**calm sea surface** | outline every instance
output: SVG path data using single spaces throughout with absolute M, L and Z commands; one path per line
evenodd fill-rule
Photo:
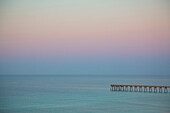
M 68 76 L 0 76 L 0 113 L 170 113 L 170 93 L 158 93 L 130 92 L 114 91 L 110 91 L 109 84 L 134 84 L 157 85 L 170 85 L 170 78 L 152 77 L 125 77 L 103 76 L 73 76 Z

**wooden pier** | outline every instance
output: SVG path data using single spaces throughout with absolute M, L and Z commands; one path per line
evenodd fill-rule
M 168 88 L 170 88 L 170 86 L 156 86 L 142 85 L 117 85 L 111 84 L 110 87 L 111 87 L 110 90 L 113 91 L 128 91 L 133 92 L 131 91 L 138 92 L 136 91 L 143 92 L 141 91 L 145 92 L 150 91 L 148 92 L 153 92 L 157 93 L 155 92 L 163 93 L 161 92 L 168 93 Z

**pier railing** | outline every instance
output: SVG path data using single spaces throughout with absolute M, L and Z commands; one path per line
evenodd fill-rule
M 170 86 L 156 86 L 142 85 L 117 85 L 111 84 L 110 87 L 111 87 L 110 90 L 113 91 L 131 91 L 138 92 L 136 91 L 143 92 L 141 91 L 148 92 L 146 91 L 152 92 L 156 92 L 163 93 L 161 92 L 168 93 L 168 88 L 170 88 Z

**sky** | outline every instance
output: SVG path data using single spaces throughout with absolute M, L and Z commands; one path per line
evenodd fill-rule
M 76 74 L 80 75 L 83 74 L 88 75 L 92 74 L 111 75 L 166 75 L 170 76 L 170 1 L 168 0 L 0 0 L 0 75 L 7 74 Z

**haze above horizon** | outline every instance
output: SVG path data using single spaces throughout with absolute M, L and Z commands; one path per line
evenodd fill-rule
M 5 74 L 83 74 L 95 74 L 132 75 L 166 75 L 170 76 L 170 2 L 167 0 L 110 0 L 106 1 L 96 0 L 69 0 L 71 1 L 63 0 L 28 0 L 18 0 L 14 1 L 6 0 L 0 0 L 0 18 L 1 16 L 0 25 L 0 75 Z

